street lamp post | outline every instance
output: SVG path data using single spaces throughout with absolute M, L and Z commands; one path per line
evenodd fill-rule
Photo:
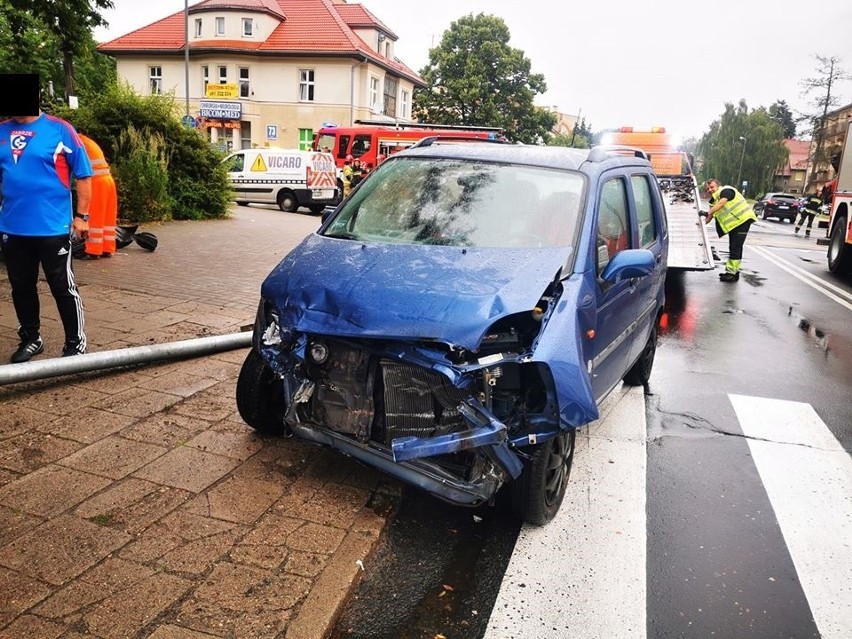
M 739 167 L 737 183 L 737 188 L 742 189 L 742 171 L 745 151 L 747 142 L 747 138 L 743 136 L 739 136 L 739 138 L 743 143 L 740 162 Z
M 185 118 L 189 117 L 190 108 L 189 103 L 189 27 L 188 0 L 185 0 L 184 16 L 185 28 L 185 51 L 184 55 L 185 77 L 185 108 L 186 106 Z

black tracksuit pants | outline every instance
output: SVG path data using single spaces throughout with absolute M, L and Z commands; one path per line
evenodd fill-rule
M 71 238 L 67 235 L 34 237 L 26 236 L 3 235 L 3 251 L 12 292 L 12 299 L 19 323 L 19 336 L 23 341 L 33 340 L 40 336 L 40 304 L 38 289 L 39 265 L 43 269 L 48 285 L 56 303 L 63 326 L 67 345 L 74 345 L 83 351 L 86 347 L 83 306 L 72 272 Z

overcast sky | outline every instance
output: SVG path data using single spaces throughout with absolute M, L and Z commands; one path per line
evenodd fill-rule
M 486 13 L 504 19 L 511 35 L 510 45 L 523 51 L 535 73 L 543 73 L 549 90 L 535 99 L 538 105 L 555 106 L 560 112 L 582 115 L 594 131 L 621 126 L 647 127 L 662 126 L 684 137 L 700 137 L 723 112 L 725 103 L 745 99 L 751 109 L 784 99 L 795 112 L 810 109 L 801 94 L 800 80 L 815 76 L 816 55 L 841 57 L 843 68 L 852 71 L 852 1 L 843 0 L 719 0 L 703 3 L 668 0 L 619 0 L 558 3 L 554 0 L 426 0 L 362 0 L 362 4 L 398 36 L 395 55 L 416 72 L 428 63 L 428 49 L 438 45 L 445 30 L 463 15 Z M 111 39 L 184 9 L 184 0 L 113 0 L 116 9 L 103 13 L 111 27 L 94 32 L 99 41 Z M 837 88 L 841 106 L 852 102 L 852 82 L 844 81 Z

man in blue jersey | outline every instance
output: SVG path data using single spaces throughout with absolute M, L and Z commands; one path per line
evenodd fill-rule
M 83 306 L 74 278 L 71 261 L 71 240 L 75 237 L 84 238 L 88 230 L 88 213 L 91 196 L 92 168 L 80 138 L 72 125 L 62 119 L 39 112 L 35 115 L 19 116 L 0 122 L 0 175 L 2 194 L 0 206 L 0 238 L 19 326 L 20 345 L 10 358 L 13 363 L 26 362 L 45 349 L 40 332 L 40 305 L 37 287 L 40 265 L 58 308 L 65 334 L 63 357 L 86 353 Z M 77 203 L 72 216 L 72 178 L 76 179 Z

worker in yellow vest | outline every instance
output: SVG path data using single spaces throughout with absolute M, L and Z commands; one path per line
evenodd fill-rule
M 82 259 L 95 259 L 111 256 L 116 250 L 117 198 L 116 186 L 103 152 L 99 145 L 93 140 L 85 135 L 81 134 L 81 138 L 93 169 L 92 186 L 92 198 L 90 207 L 89 228 L 89 233 L 85 243 L 85 253 Z
M 712 178 L 705 181 L 705 186 L 710 196 L 710 208 L 707 214 L 705 223 L 709 222 L 715 218 L 718 236 L 728 235 L 729 241 L 729 257 L 726 263 L 725 272 L 719 275 L 720 280 L 724 282 L 734 282 L 738 281 L 741 268 L 743 248 L 750 226 L 757 218 L 752 208 L 744 197 L 736 188 L 727 185 L 721 186 L 718 180 Z

